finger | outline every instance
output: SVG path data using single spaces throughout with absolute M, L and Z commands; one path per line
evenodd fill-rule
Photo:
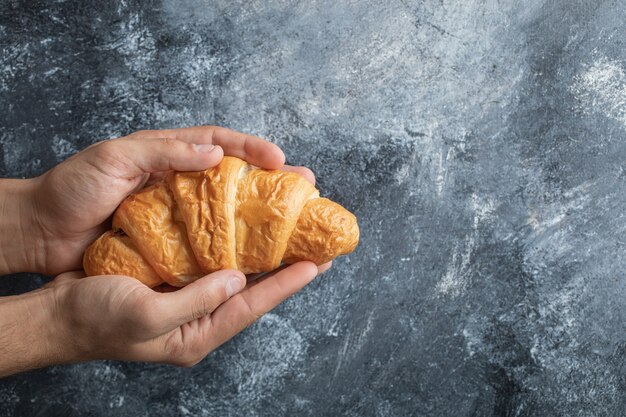
M 221 127 L 216 127 L 213 134 L 213 143 L 225 147 L 229 155 L 236 156 L 262 168 L 273 169 L 277 169 L 283 166 L 285 161 L 285 157 L 283 152 L 278 146 L 260 138 L 255 136 L 245 134 Z
M 308 181 L 312 184 L 315 185 L 316 181 L 314 173 L 308 168 L 300 166 L 292 166 L 286 165 L 281 168 L 281 170 L 289 172 L 293 172 L 298 174 L 302 176 Z
M 245 287 L 245 277 L 240 271 L 232 270 L 223 270 L 211 274 L 197 280 L 177 291 L 160 293 L 156 297 L 157 307 L 166 331 L 211 313 L 220 305 Z
M 290 172 L 294 172 L 302 176 L 314 185 L 315 185 L 315 176 L 313 172 L 309 169 L 305 167 L 293 166 L 285 165 L 279 169 Z M 140 184 L 137 188 L 137 190 L 151 185 L 162 181 L 165 176 L 166 172 L 156 172 L 151 174 L 148 179 Z
M 318 266 L 318 274 L 321 274 L 325 272 L 329 269 L 330 269 L 332 265 L 332 261 L 330 261 L 328 262 Z
M 194 144 L 171 138 L 141 139 L 137 137 L 125 137 L 101 142 L 98 147 L 91 148 L 89 155 L 91 163 L 103 171 L 120 177 L 129 178 L 148 173 L 173 170 L 180 171 L 197 171 L 206 169 L 218 164 L 223 157 L 223 151 L 220 147 L 209 144 Z
M 256 166 L 269 169 L 278 169 L 284 165 L 285 157 L 283 152 L 278 146 L 258 137 L 234 131 L 226 128 L 214 126 L 198 126 L 192 127 L 163 130 L 139 131 L 130 136 L 141 138 L 158 137 L 169 137 L 190 143 L 202 143 L 218 145 L 223 148 L 224 154 L 241 158 Z
M 305 261 L 296 263 L 260 279 L 251 284 L 247 288 L 218 307 L 211 315 L 212 331 L 207 333 L 211 339 L 206 343 L 212 350 L 234 336 L 283 301 L 301 289 L 315 278 L 318 273 L 318 269 L 314 263 Z
M 274 275 L 280 271 L 289 267 L 291 264 L 284 264 L 275 270 L 270 272 L 247 275 L 247 289 L 248 289 L 262 282 L 264 278 L 268 278 L 269 276 Z M 318 270 L 318 275 L 322 274 L 331 268 L 333 261 L 328 262 L 317 266 Z
M 55 280 L 61 281 L 62 280 L 71 280 L 78 279 L 86 277 L 86 275 L 84 271 L 80 270 L 81 271 L 73 271 L 60 274 L 55 277 Z

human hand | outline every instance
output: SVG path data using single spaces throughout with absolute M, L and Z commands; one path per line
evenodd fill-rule
M 32 180 L 28 187 L 32 208 L 25 211 L 31 219 L 25 238 L 22 246 L 31 248 L 26 256 L 34 257 L 29 262 L 29 271 L 52 275 L 81 268 L 82 255 L 86 247 L 109 227 L 108 220 L 122 199 L 147 184 L 160 180 L 167 170 L 193 171 L 206 169 L 216 165 L 220 162 L 224 154 L 236 156 L 263 168 L 275 169 L 283 167 L 284 155 L 277 146 L 256 137 L 236 132 L 225 128 L 209 126 L 187 128 L 167 130 L 139 131 L 126 137 L 98 142 L 66 160 L 41 176 Z M 306 168 L 287 168 L 312 179 L 312 174 Z
M 61 274 L 41 289 L 20 295 L 0 298 L 0 323 L 4 331 L 0 334 L 0 377 L 27 370 L 51 365 L 101 359 L 159 362 L 185 366 L 194 365 L 209 353 L 306 285 L 317 275 L 330 267 L 330 263 L 318 267 L 310 262 L 299 262 L 247 283 L 245 278 L 239 271 L 225 270 L 213 273 L 173 292 L 156 292 L 133 278 L 121 276 L 97 276 L 83 278 L 81 271 Z
M 149 288 L 134 279 L 121 276 L 101 276 L 82 278 L 80 273 L 67 273 L 59 276 L 48 286 L 55 291 L 58 322 L 62 324 L 60 332 L 70 349 L 71 361 L 80 360 L 106 359 L 161 362 L 184 366 L 194 365 L 209 353 L 306 285 L 319 273 L 330 267 L 330 263 L 318 267 L 310 262 L 300 262 L 269 274 L 246 285 L 246 278 L 241 272 L 234 270 L 222 270 L 209 275 L 173 292 L 160 293 Z

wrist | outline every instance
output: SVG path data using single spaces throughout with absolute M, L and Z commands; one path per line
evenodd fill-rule
M 0 376 L 5 376 L 32 369 L 58 364 L 67 363 L 79 360 L 78 356 L 71 346 L 67 346 L 67 333 L 58 319 L 54 290 L 50 288 L 43 289 L 16 296 L 4 297 L 0 299 L 0 325 L 3 330 L 0 334 Z
M 34 197 L 36 190 L 36 178 L 34 179 L 6 179 L 0 180 L 0 275 L 21 272 L 43 272 L 43 265 L 40 259 L 44 249 L 44 242 L 36 221 L 36 216 L 34 204 Z
M 98 344 L 93 342 L 98 339 L 98 335 L 93 333 L 98 331 L 97 327 L 93 326 L 85 325 L 84 319 L 84 315 L 79 313 L 80 308 L 84 302 L 82 297 L 74 291 L 72 283 L 60 283 L 52 286 L 51 296 L 53 304 L 52 317 L 54 317 L 54 329 L 53 333 L 50 337 L 52 349 L 57 352 L 60 362 L 56 363 L 67 363 L 101 359 L 96 350 Z

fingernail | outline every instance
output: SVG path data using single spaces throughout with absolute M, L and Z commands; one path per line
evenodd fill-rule
M 228 280 L 226 287 L 227 296 L 230 297 L 243 289 L 245 285 L 245 279 L 239 276 L 236 275 L 232 275 Z
M 196 151 L 204 153 L 208 153 L 212 151 L 215 147 L 214 145 L 210 144 L 194 144 Z

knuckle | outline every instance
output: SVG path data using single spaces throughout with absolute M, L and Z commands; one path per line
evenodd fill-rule
M 195 365 L 203 359 L 204 355 L 190 348 L 183 343 L 178 342 L 176 343 L 171 343 L 166 345 L 165 350 L 165 355 L 169 363 L 185 368 L 189 368 Z
M 173 342 L 165 344 L 164 351 L 165 357 L 167 361 L 174 364 L 178 364 L 182 362 L 182 358 L 183 358 L 186 352 L 186 347 L 183 343 L 179 342 Z
M 120 147 L 120 143 L 117 139 L 113 139 L 100 142 L 98 146 L 96 146 L 94 150 L 96 159 L 104 162 L 110 164 L 114 164 L 121 159 L 124 159 L 123 151 L 121 151 Z
M 214 133 L 216 130 L 220 129 L 220 127 L 216 125 L 204 125 L 202 130 L 200 130 L 200 135 L 203 140 L 210 142 L 212 141 Z
M 263 314 L 255 310 L 247 299 L 246 297 L 241 296 L 244 306 L 245 307 L 247 312 L 246 317 L 248 318 L 247 322 L 247 326 L 254 322 L 261 318 Z
M 107 140 L 96 143 L 94 147 L 94 156 L 98 159 L 109 159 L 113 157 L 117 151 L 116 150 L 116 144 L 111 140 Z
M 204 316 L 212 312 L 214 308 L 215 302 L 215 297 L 211 294 L 207 294 L 198 296 L 192 306 L 192 314 L 194 318 L 199 318 Z
M 109 140 L 98 142 L 91 150 L 91 164 L 105 172 L 112 168 L 114 169 L 123 170 L 125 166 L 126 157 L 120 151 L 118 144 L 114 138 L 113 140 Z
M 172 149 L 178 148 L 181 144 L 181 142 L 176 139 L 169 137 L 165 137 L 157 139 L 163 147 L 167 148 Z
M 215 130 L 220 128 L 219 126 L 215 125 L 203 125 L 201 130 L 199 130 L 200 134 L 203 135 L 212 135 Z
M 185 150 L 186 151 L 192 153 L 192 152 L 195 153 L 196 151 L 196 145 L 192 143 L 183 143 Z
M 203 356 L 195 354 L 194 355 L 190 355 L 186 357 L 181 358 L 180 363 L 179 361 L 179 366 L 186 368 L 190 368 L 199 363 L 203 358 Z

